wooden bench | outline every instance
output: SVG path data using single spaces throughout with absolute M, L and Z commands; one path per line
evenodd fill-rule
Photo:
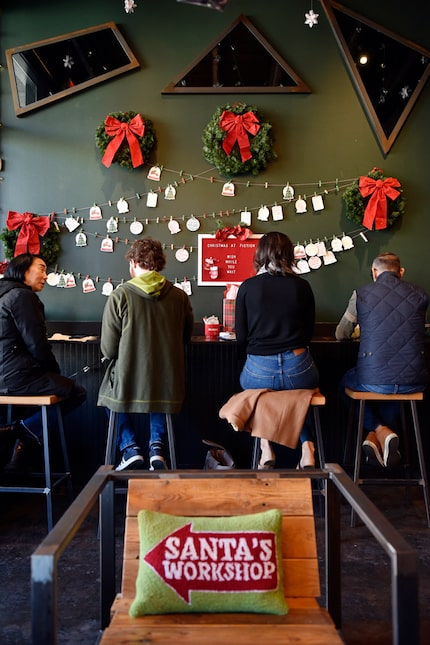
M 230 471 L 170 471 L 166 472 L 114 471 L 111 466 L 101 466 L 32 556 L 32 645 L 56 645 L 57 613 L 58 560 L 96 503 L 100 504 L 100 534 L 93 539 L 99 540 L 101 631 L 100 645 L 171 644 L 185 643 L 189 645 L 214 644 L 247 645 L 262 638 L 271 645 L 290 643 L 313 645 L 343 643 L 341 636 L 341 500 L 347 500 L 390 559 L 392 614 L 392 641 L 394 645 L 419 643 L 418 594 L 418 555 L 338 465 L 328 463 L 324 470 Z M 176 515 L 197 516 L 218 516 L 246 514 L 277 508 L 283 512 L 282 545 L 285 595 L 290 609 L 286 616 L 242 613 L 168 614 L 130 618 L 128 611 L 135 594 L 135 583 L 138 567 L 139 545 L 137 514 L 143 508 Z M 324 480 L 325 514 L 324 520 L 325 547 L 319 561 L 324 570 L 325 591 L 323 604 L 319 602 L 320 584 L 311 484 L 313 479 Z M 115 543 L 117 537 L 115 484 L 129 483 L 125 525 L 122 585 L 116 580 Z M 387 588 L 381 588 L 380 593 L 387 594 Z

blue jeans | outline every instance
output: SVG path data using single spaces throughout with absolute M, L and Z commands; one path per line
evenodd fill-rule
M 318 370 L 308 349 L 296 356 L 292 350 L 270 356 L 252 355 L 248 354 L 247 358 L 240 376 L 240 384 L 243 389 L 255 389 L 266 388 L 274 390 L 313 389 L 319 386 L 319 375 Z M 300 437 L 301 442 L 313 440 L 312 429 L 312 419 L 308 411 Z
M 138 445 L 133 427 L 132 418 L 133 415 L 128 413 L 118 413 L 118 423 L 117 446 L 121 452 L 133 445 Z M 165 417 L 165 413 L 149 413 L 150 433 L 149 446 L 151 446 L 155 443 L 160 443 L 164 444 L 166 436 Z
M 367 401 L 364 410 L 364 429 L 368 432 L 373 431 L 380 425 L 385 425 L 392 429 L 396 429 L 399 423 L 400 409 L 400 403 L 395 401 L 389 402 Z M 341 383 L 342 393 L 344 400 L 351 401 L 344 392 L 344 388 L 347 387 L 353 390 L 365 392 L 373 392 L 383 394 L 404 394 L 418 392 L 422 391 L 426 389 L 426 384 L 385 384 L 379 385 L 369 384 L 365 384 L 358 382 L 357 368 L 351 368 L 343 377 Z

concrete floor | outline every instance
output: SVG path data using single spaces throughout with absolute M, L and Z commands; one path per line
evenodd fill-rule
M 31 642 L 30 556 L 46 533 L 45 501 L 41 495 L 19 495 L 6 493 L 0 496 L 0 567 L 1 574 L 0 597 L 0 645 L 26 645 Z M 349 513 L 346 505 L 342 510 L 342 567 L 344 640 L 349 645 L 383 645 L 391 643 L 390 569 L 388 559 L 364 526 L 349 528 Z M 94 511 L 60 559 L 59 572 L 60 587 L 58 601 L 58 645 L 95 645 L 98 635 L 98 562 L 97 515 Z M 422 643 L 428 642 L 430 623 L 430 530 L 426 526 L 421 490 L 410 488 L 407 492 L 401 487 L 365 487 L 365 491 L 403 536 L 418 552 L 420 564 L 420 587 L 419 594 Z M 67 505 L 66 497 L 59 491 L 55 496 L 56 520 Z M 319 552 L 324 550 L 323 520 L 316 518 Z M 121 548 L 123 509 L 119 508 L 117 515 L 118 554 Z

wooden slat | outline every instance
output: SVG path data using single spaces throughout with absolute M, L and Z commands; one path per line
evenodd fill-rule
M 352 390 L 348 388 L 345 388 L 345 392 L 351 399 L 358 400 L 369 400 L 408 401 L 412 400 L 419 401 L 423 400 L 424 396 L 423 392 L 410 393 L 406 394 L 383 394 L 372 392 L 364 392 Z
M 313 510 L 310 480 L 305 478 L 292 480 L 272 478 L 203 478 L 196 479 L 165 479 L 129 480 L 127 515 L 137 515 L 138 510 L 145 509 L 178 515 L 211 516 L 226 516 L 253 513 L 276 508 L 289 515 L 313 515 Z
M 284 645 L 288 644 L 301 645 L 335 645 L 343 641 L 333 626 L 319 623 L 313 624 L 278 624 L 273 622 L 265 624 L 222 624 L 220 615 L 214 615 L 212 624 L 200 624 L 140 625 L 138 618 L 135 624 L 123 625 L 105 632 L 101 640 L 101 645 L 125 645 L 140 644 L 175 645 L 185 643 L 189 645 L 232 645 L 248 645 L 255 642 L 265 642 L 271 645 Z

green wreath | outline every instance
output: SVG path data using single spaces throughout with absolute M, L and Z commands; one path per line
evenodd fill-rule
M 145 127 L 143 137 L 138 137 L 139 146 L 142 152 L 143 159 L 146 162 L 152 149 L 157 142 L 155 130 L 151 120 L 144 118 L 141 114 Z M 121 166 L 127 168 L 133 168 L 132 160 L 130 150 L 125 138 L 113 160 Z M 105 120 L 96 130 L 95 138 L 97 147 L 101 150 L 103 156 L 107 147 L 114 137 L 107 134 L 105 128 Z M 120 112 L 111 113 L 107 115 L 125 123 L 129 123 L 139 113 L 132 111 Z
M 59 232 L 52 224 L 44 236 L 39 236 L 40 244 L 40 254 L 43 258 L 48 266 L 55 264 L 61 249 L 59 241 Z M 4 228 L 0 234 L 0 238 L 3 243 L 5 251 L 5 256 L 9 261 L 14 258 L 15 248 L 19 233 L 18 229 L 11 230 Z
M 353 185 L 346 189 L 343 194 L 343 199 L 346 206 L 346 217 L 357 224 L 362 224 L 364 213 L 370 197 L 363 198 L 359 189 L 359 180 L 356 180 Z M 393 225 L 400 216 L 404 214 L 405 210 L 405 199 L 403 195 L 401 187 L 399 187 L 400 194 L 395 200 L 387 199 L 387 228 Z M 366 175 L 374 180 L 385 180 L 386 178 L 383 174 L 383 170 L 375 168 Z
M 215 166 L 221 175 L 228 177 L 241 174 L 250 173 L 256 175 L 267 167 L 268 162 L 278 157 L 272 148 L 274 140 L 271 126 L 262 116 L 255 107 L 242 104 L 226 105 L 218 108 L 204 130 L 202 138 L 203 144 L 203 156 L 210 163 Z M 237 115 L 241 115 L 251 111 L 257 117 L 260 127 L 255 136 L 248 135 L 252 157 L 246 161 L 242 161 L 241 155 L 237 141 L 228 156 L 222 146 L 227 133 L 220 127 L 220 117 L 225 110 Z

